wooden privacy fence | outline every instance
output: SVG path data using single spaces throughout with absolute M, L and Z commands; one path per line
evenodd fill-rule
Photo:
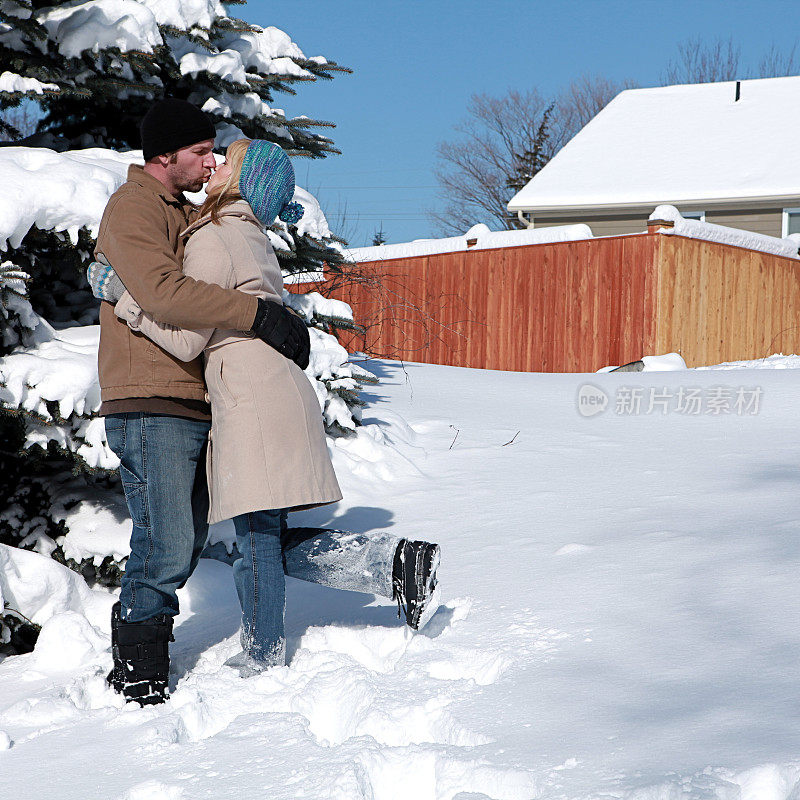
M 345 286 L 332 295 L 351 304 L 356 320 L 367 328 L 365 335 L 344 335 L 342 343 L 347 349 L 395 359 L 469 367 L 519 371 L 584 372 L 635 360 L 644 355 L 679 352 L 689 366 L 763 357 L 775 352 L 800 353 L 800 261 L 733 246 L 656 233 L 517 247 L 449 253 L 359 264 L 359 268 L 367 277 L 367 284 Z

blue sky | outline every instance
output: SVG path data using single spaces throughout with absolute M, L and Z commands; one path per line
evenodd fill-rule
M 756 63 L 772 44 L 787 51 L 800 39 L 796 25 L 796 2 L 781 0 L 746 2 L 731 0 L 652 1 L 592 0 L 533 2 L 507 0 L 402 2 L 392 0 L 333 2 L 318 0 L 279 3 L 251 0 L 244 6 L 230 6 L 230 13 L 264 26 L 273 25 L 287 32 L 308 56 L 323 55 L 355 70 L 353 74 L 314 84 L 296 84 L 298 96 L 276 95 L 275 104 L 291 115 L 303 114 L 337 123 L 330 134 L 343 154 L 322 160 L 294 160 L 299 183 L 316 195 L 333 225 L 356 246 L 367 244 L 380 225 L 392 243 L 435 235 L 426 211 L 439 203 L 433 171 L 436 143 L 454 137 L 452 126 L 463 118 L 471 93 L 503 94 L 509 89 L 537 88 L 544 96 L 556 94 L 573 79 L 588 74 L 634 80 L 643 86 L 655 85 L 680 42 L 698 36 L 711 42 L 732 37 L 741 47 L 744 61 Z

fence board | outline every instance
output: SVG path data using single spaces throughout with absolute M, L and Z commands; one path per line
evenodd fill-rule
M 800 345 L 800 264 L 794 260 L 725 245 L 666 235 L 656 234 L 601 238 L 583 241 L 442 254 L 358 265 L 376 278 L 371 287 L 348 286 L 332 295 L 353 305 L 355 319 L 369 328 L 364 336 L 345 335 L 341 342 L 350 350 L 363 350 L 391 358 L 471 367 L 525 371 L 594 371 L 605 365 L 626 363 L 647 354 L 679 351 L 690 366 L 765 356 L 775 350 L 798 352 Z

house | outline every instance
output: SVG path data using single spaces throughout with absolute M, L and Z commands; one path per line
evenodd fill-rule
M 800 76 L 627 90 L 622 92 L 599 113 L 509 202 L 507 209 L 533 228 L 580 223 L 588 224 L 596 236 L 617 235 L 643 231 L 654 207 L 665 203 L 678 207 L 683 216 L 778 237 L 800 232 Z

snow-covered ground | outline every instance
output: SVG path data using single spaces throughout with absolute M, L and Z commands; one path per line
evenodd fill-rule
M 43 590 L 40 605 L 46 623 L 36 652 L 0 662 L 0 784 L 3 796 L 17 800 L 289 798 L 352 800 L 504 800 L 596 798 L 651 800 L 793 800 L 800 795 L 800 592 L 800 427 L 797 410 L 800 357 L 777 357 L 718 369 L 584 375 L 524 374 L 373 362 L 382 382 L 371 391 L 362 434 L 332 448 L 346 500 L 333 509 L 305 512 L 304 522 L 438 540 L 443 545 L 443 606 L 423 632 L 414 635 L 401 626 L 389 601 L 289 581 L 287 607 L 290 665 L 246 681 L 221 664 L 237 647 L 238 610 L 229 566 L 204 561 L 183 593 L 172 668 L 173 697 L 164 707 L 125 707 L 102 683 L 111 660 L 106 648 L 110 595 L 67 586 L 53 561 L 48 592 L 68 592 L 70 611 L 55 616 Z M 22 558 L 7 594 L 36 591 Z M 125 525 L 109 513 L 105 525 Z

